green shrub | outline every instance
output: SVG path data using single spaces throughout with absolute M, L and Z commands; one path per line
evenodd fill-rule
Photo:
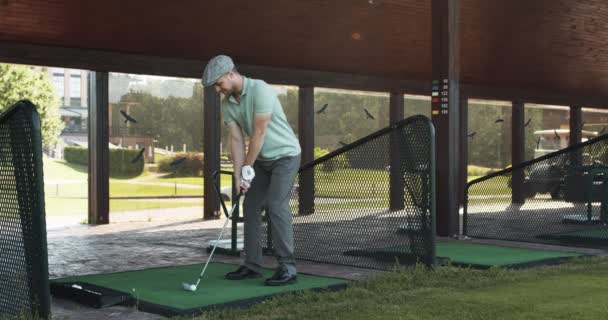
M 137 156 L 140 150 L 128 149 L 109 149 L 109 175 L 113 178 L 129 178 L 138 176 L 142 174 L 144 167 L 144 162 L 145 156 L 143 156 L 135 162 L 131 163 Z M 64 157 L 67 162 L 75 164 L 88 166 L 88 148 L 69 146 L 64 148 Z
M 110 176 L 114 178 L 129 178 L 138 176 L 142 174 L 144 169 L 144 165 L 145 155 L 143 156 L 134 163 L 131 162 L 136 158 L 139 153 L 141 149 L 109 149 Z
M 160 172 L 167 172 L 172 173 L 176 177 L 203 177 L 204 161 L 204 157 L 202 153 L 179 153 L 174 156 L 161 160 L 158 167 Z M 180 163 L 172 166 L 171 163 L 175 162 L 179 162 Z
M 80 165 L 88 166 L 88 149 L 86 148 L 80 147 L 68 146 L 64 148 L 64 158 L 67 162 Z

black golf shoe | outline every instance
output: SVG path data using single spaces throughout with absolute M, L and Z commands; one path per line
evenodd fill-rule
M 258 278 L 262 276 L 262 274 L 254 271 L 245 266 L 241 266 L 235 271 L 230 272 L 225 275 L 225 278 L 229 280 L 240 280 L 247 279 Z
M 297 282 L 297 276 L 295 275 L 290 275 L 286 268 L 279 268 L 271 278 L 266 279 L 265 284 L 268 286 L 280 286 L 292 284 Z

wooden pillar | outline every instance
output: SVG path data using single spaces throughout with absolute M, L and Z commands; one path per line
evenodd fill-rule
M 579 106 L 570 106 L 570 115 L 569 126 L 570 130 L 569 137 L 569 145 L 571 146 L 582 142 L 582 108 Z M 578 152 L 572 153 L 571 162 L 572 166 L 579 166 L 583 164 L 582 149 Z
M 89 110 L 88 125 L 89 129 L 88 144 L 89 165 L 88 174 L 89 183 L 88 186 L 88 223 L 96 225 L 109 223 L 109 133 L 108 123 L 109 115 L 108 109 L 109 103 L 109 76 L 108 72 L 91 72 L 91 77 L 89 82 L 90 102 L 88 105 Z
M 310 86 L 299 86 L 299 115 L 298 119 L 299 139 L 302 151 L 301 165 L 314 161 L 314 87 Z M 299 178 L 299 186 L 298 190 L 299 202 L 299 215 L 314 214 L 314 194 L 315 188 L 314 173 L 312 169 L 300 173 Z
M 403 166 L 402 162 L 404 158 L 401 154 L 403 151 L 404 146 L 400 143 L 399 134 L 396 132 L 390 136 L 390 145 L 389 149 L 390 153 L 390 182 L 389 207 L 391 211 L 396 211 L 404 209 L 405 205 L 404 177 Z M 389 117 L 390 124 L 396 123 L 404 118 L 404 98 L 403 93 L 398 93 L 392 92 L 390 95 L 390 108 Z
M 465 191 L 467 183 L 468 177 L 468 133 L 468 97 L 465 95 L 461 95 L 460 100 L 460 141 L 460 160 L 459 183 L 460 188 L 459 189 L 459 206 L 464 204 Z
M 431 0 L 432 33 L 432 120 L 436 130 L 436 143 L 437 157 L 436 170 L 437 230 L 439 236 L 449 236 L 457 233 L 459 192 L 460 151 L 460 123 L 459 119 L 460 113 L 460 54 L 459 31 L 459 0 Z
M 512 131 L 511 152 L 512 158 L 511 162 L 513 167 L 524 162 L 525 160 L 525 130 L 524 126 L 525 118 L 525 104 L 521 101 L 512 101 Z M 524 177 L 524 170 L 514 170 L 512 173 L 511 187 L 512 191 L 512 203 L 516 203 L 521 204 L 525 202 L 523 189 Z
M 220 97 L 215 91 L 214 87 L 206 87 L 204 90 L 204 121 L 204 139 L 203 143 L 204 157 L 204 214 L 203 219 L 214 219 L 219 216 L 220 204 L 216 191 L 214 190 L 212 177 L 214 172 L 220 169 L 220 150 L 221 128 L 220 103 Z M 220 177 L 217 178 L 221 181 Z
M 570 126 L 570 134 L 569 145 L 573 145 L 582 142 L 582 108 L 578 106 L 571 106 L 569 111 L 570 113 L 569 128 Z

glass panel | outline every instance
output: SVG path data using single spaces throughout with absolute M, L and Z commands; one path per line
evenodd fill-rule
M 199 79 L 190 79 L 111 73 L 109 82 L 110 94 L 109 124 L 110 138 L 110 220 L 115 222 L 120 221 L 151 221 L 180 218 L 201 218 L 203 214 L 203 92 Z
M 582 142 L 586 141 L 595 137 L 608 133 L 608 110 L 604 109 L 588 108 L 582 108 L 582 119 L 583 123 L 582 130 Z
M 317 147 L 315 157 L 342 147 L 389 125 L 389 94 L 385 93 L 319 88 L 315 88 L 315 147 Z
M 405 119 L 411 116 L 420 114 L 425 116 L 431 119 L 431 100 L 430 96 L 413 95 L 409 95 L 405 94 L 404 97 L 404 109 Z
M 510 102 L 499 101 L 479 100 L 470 99 L 468 103 L 468 172 L 469 180 L 485 175 L 491 172 L 496 171 L 511 165 L 511 128 L 512 110 Z
M 534 104 L 525 104 L 525 120 L 527 125 L 525 127 L 525 159 L 530 160 L 541 156 L 564 148 L 568 146 L 569 138 L 569 108 L 565 106 L 558 106 Z

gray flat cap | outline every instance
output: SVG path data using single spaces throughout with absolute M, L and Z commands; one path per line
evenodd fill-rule
M 223 55 L 218 55 L 210 60 L 205 68 L 202 78 L 202 82 L 205 87 L 213 85 L 220 77 L 229 72 L 233 70 L 234 64 L 232 60 L 229 56 Z

